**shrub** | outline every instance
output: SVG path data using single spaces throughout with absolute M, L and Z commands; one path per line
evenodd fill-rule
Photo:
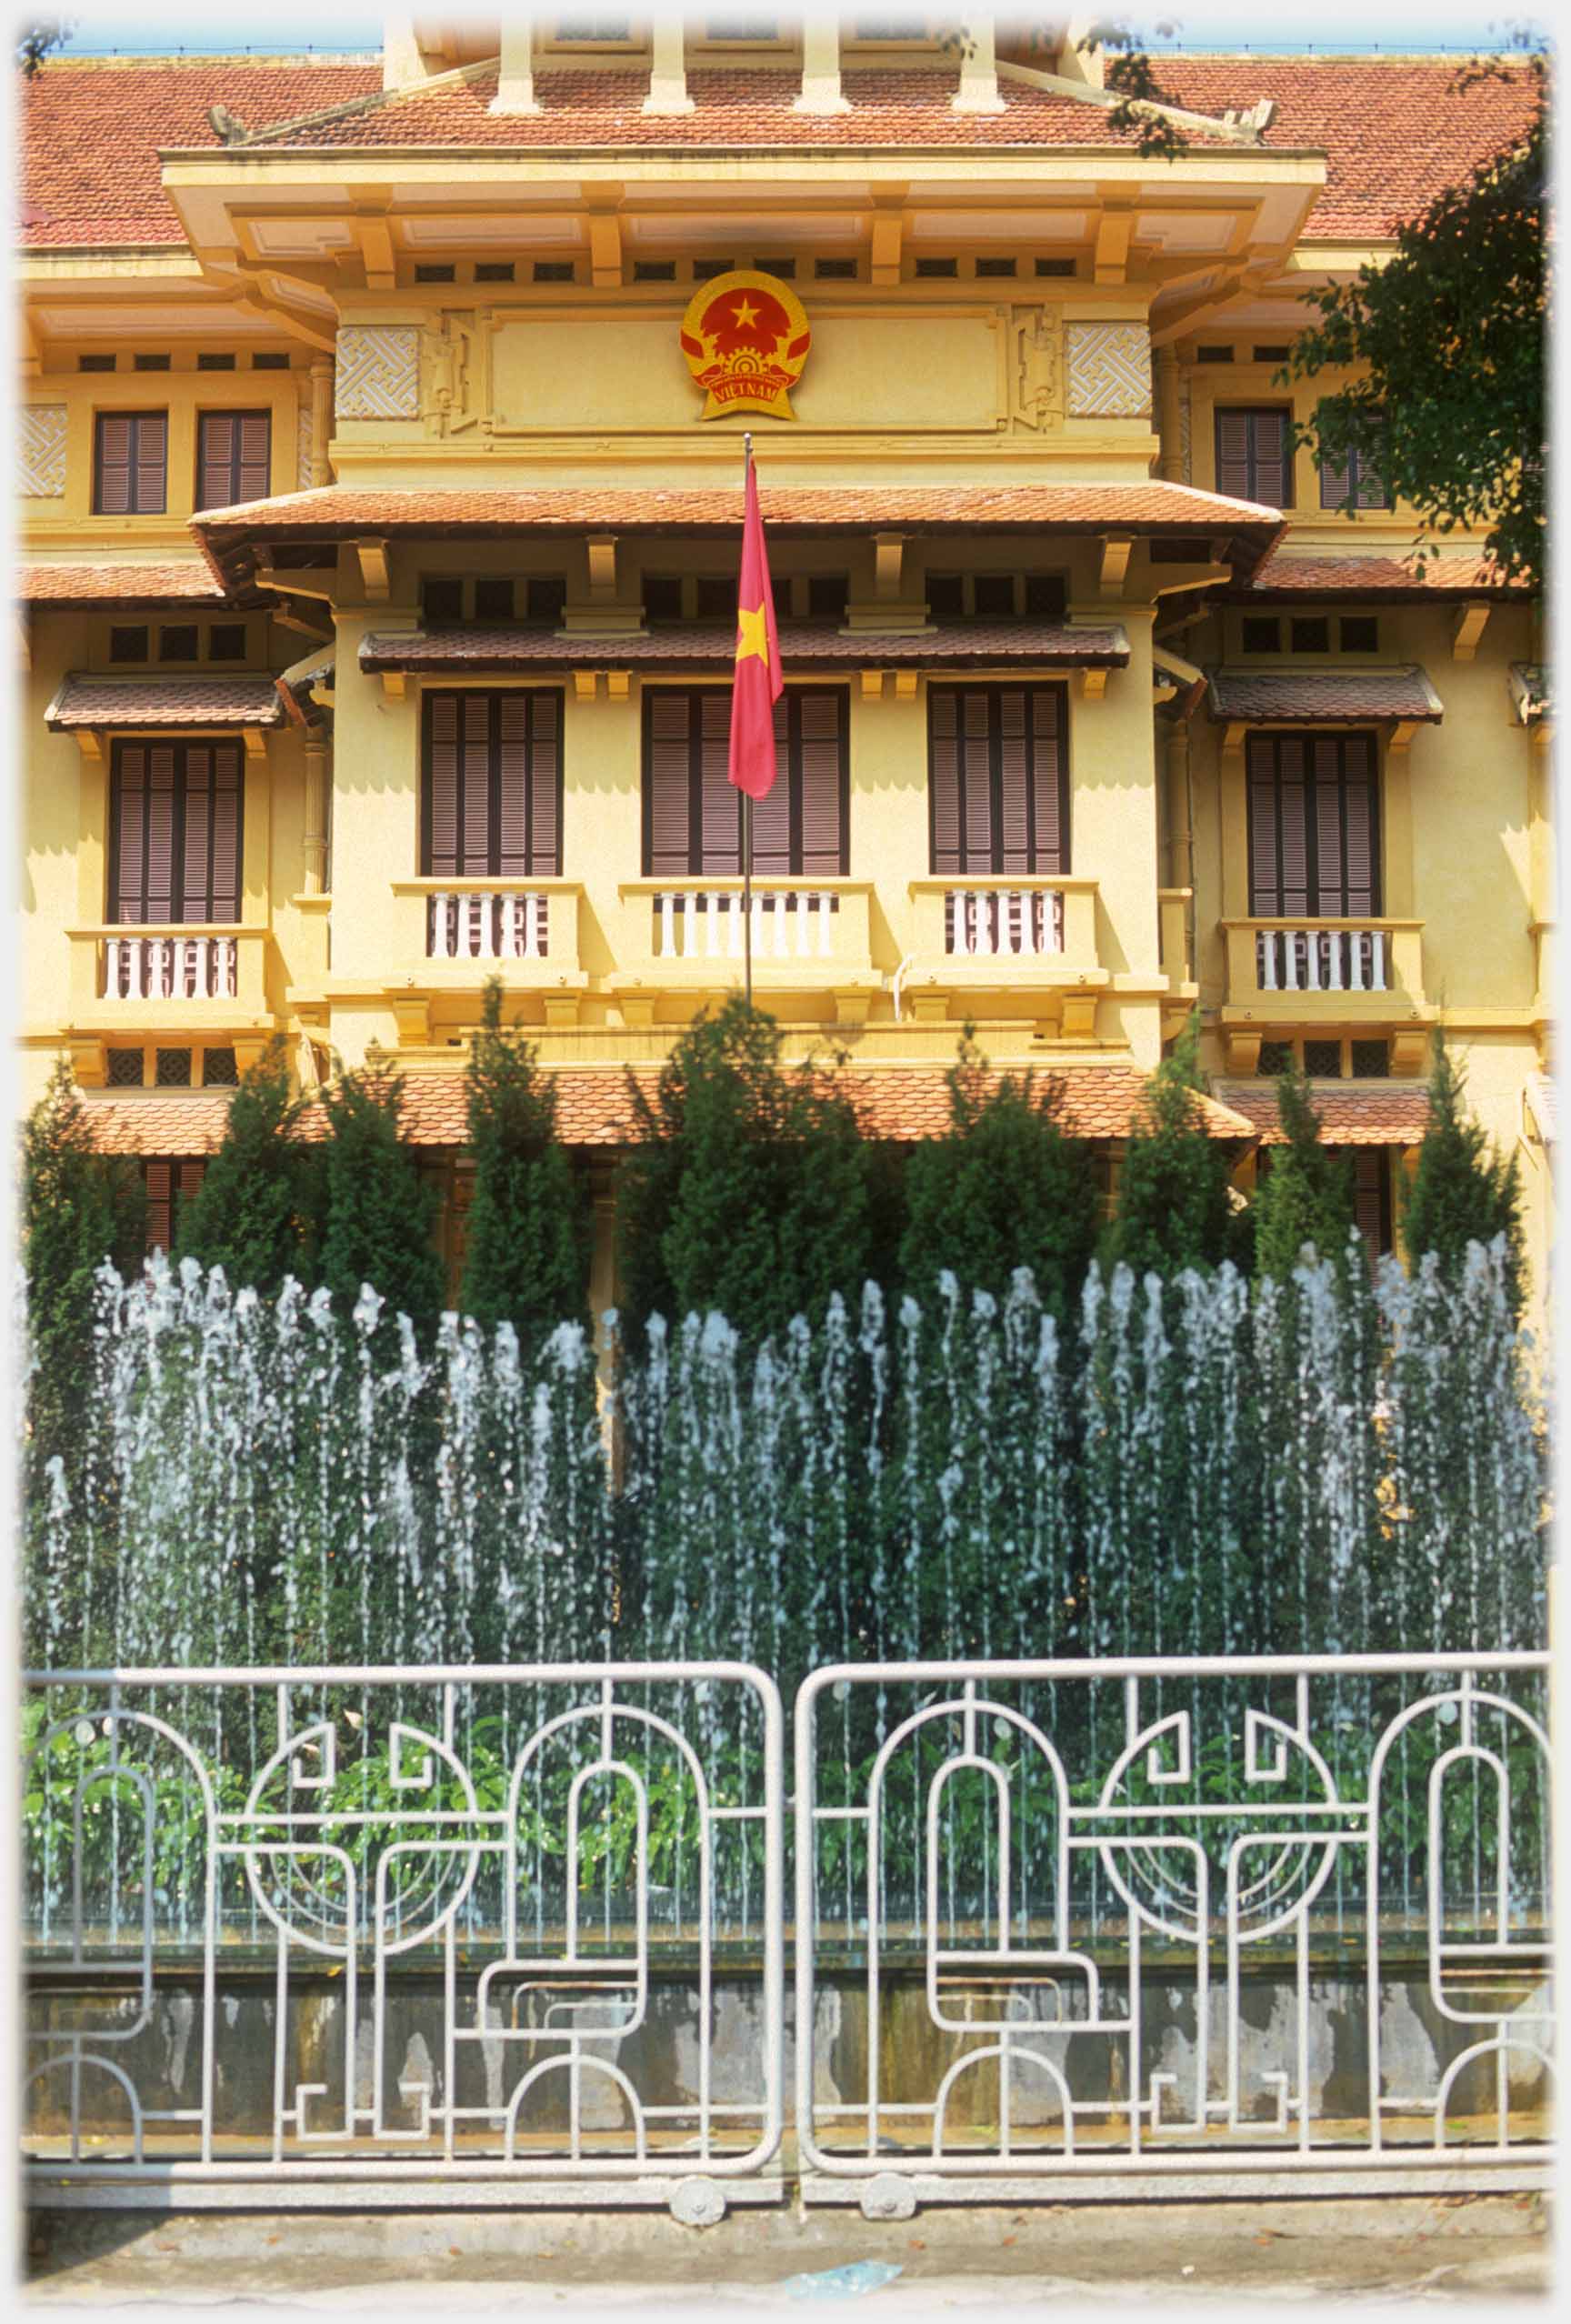
M 1139 1277 L 1148 1272 L 1169 1276 L 1191 1267 L 1213 1267 L 1240 1254 L 1247 1230 L 1238 1223 L 1229 1182 L 1229 1165 L 1225 1147 L 1207 1134 L 1198 1100 L 1205 1087 L 1198 1062 L 1198 1024 L 1196 1016 L 1146 1084 L 1145 1118 L 1129 1140 L 1118 1187 L 1115 1217 L 1104 1240 L 1106 1264 L 1127 1264 Z
M 968 1288 L 983 1288 L 1003 1297 L 1017 1267 L 1029 1267 L 1043 1304 L 1064 1320 L 1071 1311 L 1095 1250 L 1100 1222 L 1097 1184 L 1089 1144 L 1066 1135 L 1061 1124 L 1062 1093 L 1055 1082 L 1039 1095 L 1031 1075 L 1006 1075 L 989 1090 L 985 1078 L 986 1060 L 967 1032 L 948 1077 L 952 1127 L 947 1136 L 925 1141 L 911 1156 L 906 1174 L 906 1223 L 899 1251 L 904 1283 L 919 1297 L 926 1297 L 946 1269 Z
M 1427 1088 L 1430 1116 L 1409 1193 L 1401 1216 L 1403 1238 L 1410 1263 L 1434 1252 L 1443 1280 L 1456 1287 L 1463 1280 L 1470 1241 L 1488 1246 L 1499 1236 L 1505 1238 L 1506 1289 L 1514 1315 L 1521 1312 L 1526 1287 L 1518 1158 L 1502 1156 L 1465 1107 L 1465 1076 L 1447 1052 L 1442 1034 L 1436 1029 Z
M 461 1301 L 464 1313 L 487 1327 L 505 1320 L 514 1324 L 522 1345 L 532 1347 L 561 1321 L 585 1319 L 591 1227 L 585 1189 L 556 1135 L 556 1095 L 550 1076 L 541 1073 L 535 1047 L 503 1024 L 501 980 L 493 978 L 485 987 L 481 1030 L 473 1043 L 466 1070 L 469 1138 L 475 1167 Z
M 403 1078 L 385 1067 L 341 1071 L 322 1097 L 329 1134 L 324 1172 L 325 1212 L 319 1275 L 344 1314 L 352 1313 L 364 1284 L 382 1294 L 386 1328 L 397 1313 L 406 1314 L 417 1328 L 431 1328 L 444 1307 L 443 1263 L 431 1237 L 435 1196 L 422 1181 L 411 1152 L 398 1142 Z
M 255 1064 L 242 1076 L 228 1110 L 224 1140 L 207 1165 L 198 1194 L 182 1207 L 176 1257 L 195 1257 L 206 1268 L 220 1266 L 229 1285 L 275 1297 L 286 1275 L 305 1279 L 315 1235 L 313 1167 L 318 1157 L 296 1136 L 305 1101 L 292 1095 L 284 1038 L 275 1034 Z
M 636 1327 L 658 1311 L 670 1318 L 720 1309 L 749 1345 L 801 1313 L 817 1317 L 832 1291 L 861 1283 L 870 1239 L 869 1158 L 849 1099 L 812 1063 L 790 1069 L 781 1063 L 782 1036 L 774 1019 L 733 995 L 716 1013 L 702 1012 L 677 1041 L 663 1067 L 653 1100 L 632 1086 L 641 1139 L 623 1165 L 616 1220 L 625 1308 Z
M 1356 1225 L 1351 1167 L 1345 1157 L 1334 1157 L 1321 1142 L 1319 1117 L 1313 1108 L 1306 1077 L 1293 1064 L 1277 1082 L 1278 1119 L 1287 1142 L 1272 1149 L 1270 1166 L 1261 1177 L 1254 1203 L 1255 1267 L 1256 1274 L 1290 1281 L 1306 1245 L 1311 1245 L 1318 1257 L 1344 1261 L 1351 1247 L 1349 1238 Z

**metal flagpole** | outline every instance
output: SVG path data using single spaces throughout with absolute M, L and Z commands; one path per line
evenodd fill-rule
M 753 841 L 753 799 L 750 792 L 743 790 L 743 836 L 745 998 L 748 1012 L 752 1010 L 752 934 L 751 891 Z M 750 432 L 744 432 L 744 471 L 745 500 L 752 457 L 752 439 Z

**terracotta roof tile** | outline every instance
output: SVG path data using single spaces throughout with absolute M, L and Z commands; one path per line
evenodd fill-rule
M 55 730 L 115 726 L 155 728 L 275 726 L 282 723 L 285 716 L 275 680 L 270 676 L 100 678 L 73 674 L 65 678 L 45 715 L 46 726 Z
M 1413 558 L 1353 554 L 1342 556 L 1300 556 L 1280 546 L 1264 559 L 1249 580 L 1246 595 L 1273 594 L 1303 596 L 1395 596 L 1416 600 L 1506 589 L 1512 594 L 1531 595 L 1526 584 L 1504 584 L 1494 563 L 1483 555 L 1444 554 L 1420 563 Z
M 1312 1103 L 1320 1120 L 1322 1139 L 1327 1146 L 1365 1145 L 1412 1146 L 1421 1141 L 1430 1122 L 1426 1086 L 1419 1081 L 1386 1083 L 1312 1085 Z M 1279 1122 L 1276 1088 L 1269 1083 L 1219 1085 L 1218 1094 L 1233 1112 L 1248 1119 L 1265 1145 L 1285 1143 Z
M 1382 671 L 1325 669 L 1296 671 L 1220 669 L 1212 674 L 1207 688 L 1210 715 L 1217 722 L 1269 720 L 1288 723 L 1371 718 L 1436 723 L 1443 717 L 1443 706 L 1423 670 L 1416 666 Z
M 513 625 L 368 634 L 360 646 L 359 661 L 365 670 L 505 670 L 525 666 L 612 667 L 650 662 L 729 667 L 735 658 L 735 625 L 695 624 L 648 632 L 585 637 Z M 1013 660 L 1070 666 L 1126 666 L 1131 656 L 1127 636 L 1119 626 L 1081 628 L 1022 621 L 945 625 L 919 633 L 845 632 L 829 624 L 780 624 L 781 657 L 787 669 L 826 665 L 892 665 L 914 662 L 984 665 Z
M 225 595 L 204 563 L 188 561 L 177 563 L 35 563 L 19 567 L 16 585 L 17 598 L 35 606 L 69 606 L 81 609 L 146 607 L 195 601 L 217 605 L 225 602 Z
M 175 1098 L 87 1097 L 96 1142 L 103 1150 L 173 1156 L 211 1153 L 221 1140 L 227 1096 L 195 1092 Z M 946 1133 L 950 1121 L 946 1068 L 937 1066 L 848 1067 L 836 1084 L 848 1091 L 866 1135 L 905 1144 Z M 567 1066 L 553 1068 L 562 1142 L 577 1147 L 626 1145 L 635 1133 L 625 1071 L 619 1067 Z M 1139 1117 L 1145 1081 L 1133 1067 L 1077 1067 L 1036 1071 L 1035 1086 L 1062 1085 L 1066 1128 L 1086 1139 L 1125 1139 Z M 428 1147 L 458 1147 L 467 1141 L 465 1079 L 459 1072 L 415 1068 L 405 1075 L 400 1127 L 408 1144 Z M 1241 1110 L 1213 1097 L 1200 1099 L 1209 1135 L 1222 1140 L 1252 1140 L 1256 1127 Z M 652 1097 L 658 1081 L 658 1066 L 631 1068 L 636 1085 Z M 312 1107 L 303 1119 L 303 1133 L 313 1141 L 323 1134 L 320 1111 Z

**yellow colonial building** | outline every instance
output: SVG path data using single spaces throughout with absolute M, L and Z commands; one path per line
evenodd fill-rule
M 21 462 L 27 1094 L 68 1054 L 104 1145 L 145 1157 L 158 1239 L 218 1137 L 235 1075 L 281 1030 L 302 1085 L 378 1055 L 406 1073 L 406 1129 L 463 1207 L 461 1055 L 493 975 L 560 1077 L 563 1134 L 608 1161 L 629 1130 L 625 1067 L 654 1067 L 690 1014 L 741 981 L 739 798 L 725 779 L 745 429 L 754 434 L 787 684 L 776 722 L 782 776 L 756 818 L 755 984 L 798 1053 L 844 1047 L 870 1131 L 908 1141 L 944 1125 L 943 1071 L 968 1019 L 993 1062 L 1060 1076 L 1070 1117 L 1116 1162 L 1142 1078 L 1197 1004 L 1216 1133 L 1247 1184 L 1284 1056 L 1302 1056 L 1332 1143 L 1355 1150 L 1366 1229 L 1390 1243 L 1395 1176 L 1422 1135 L 1430 1030 L 1447 1028 L 1491 1135 L 1524 1158 L 1531 1251 L 1541 1280 L 1550 1230 L 1548 1010 L 1554 885 L 1539 613 L 1459 536 L 1419 566 L 1414 511 L 1389 504 L 1374 460 L 1332 475 L 1286 445 L 1318 389 L 1279 384 L 1309 293 L 1389 251 L 1399 222 L 1522 129 L 1529 92 L 1508 79 L 1455 93 L 1447 60 L 1186 57 L 1164 65 L 1187 143 L 1166 162 L 1111 128 L 1099 55 L 971 15 L 964 49 L 922 15 L 794 23 L 757 13 L 391 23 L 379 56 L 51 60 L 27 87 Z

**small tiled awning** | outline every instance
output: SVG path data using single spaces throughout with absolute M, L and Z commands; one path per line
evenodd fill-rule
M 222 1145 L 232 1091 L 205 1090 L 177 1093 L 154 1092 L 108 1097 L 91 1091 L 83 1094 L 84 1109 L 95 1145 L 100 1152 L 178 1158 L 211 1155 Z
M 1509 666 L 1508 682 L 1513 709 L 1519 723 L 1525 726 L 1536 724 L 1551 714 L 1546 672 L 1541 666 L 1513 662 Z
M 183 562 L 29 564 L 19 568 L 16 592 L 21 602 L 39 609 L 67 608 L 74 610 L 151 610 L 192 605 L 221 606 L 227 600 L 205 564 L 189 560 Z
M 1218 723 L 1324 724 L 1373 720 L 1437 724 L 1443 716 L 1443 705 L 1421 666 L 1408 666 L 1383 671 L 1261 671 L 1223 668 L 1212 674 L 1207 687 L 1209 714 Z
M 735 657 L 735 624 L 693 624 L 645 632 L 587 636 L 516 626 L 455 627 L 367 635 L 360 647 L 360 664 L 366 672 L 495 672 L 665 665 L 730 669 Z M 1021 621 L 940 625 L 919 632 L 844 631 L 831 624 L 780 625 L 781 660 L 788 676 L 803 669 L 924 664 L 972 667 L 1009 663 L 1063 667 L 1124 667 L 1131 658 L 1128 637 L 1121 626 L 1082 627 Z
M 1244 588 L 1228 593 L 1246 599 L 1266 595 L 1285 597 L 1344 599 L 1364 597 L 1417 602 L 1490 596 L 1530 596 L 1535 593 L 1526 582 L 1506 583 L 1492 560 L 1480 554 L 1442 554 L 1424 560 L 1376 555 L 1310 556 L 1278 547 L 1262 561 Z
M 99 678 L 73 674 L 66 676 L 45 714 L 45 725 L 55 731 L 105 727 L 158 730 L 276 726 L 284 723 L 285 710 L 273 676 Z
M 1322 1142 L 1330 1147 L 1362 1145 L 1409 1147 L 1421 1143 L 1430 1121 L 1426 1086 L 1422 1082 L 1393 1083 L 1312 1085 L 1310 1100 L 1320 1121 Z M 1271 1082 L 1220 1085 L 1219 1094 L 1232 1111 L 1246 1117 L 1263 1145 L 1286 1143 L 1280 1125 L 1276 1087 Z

